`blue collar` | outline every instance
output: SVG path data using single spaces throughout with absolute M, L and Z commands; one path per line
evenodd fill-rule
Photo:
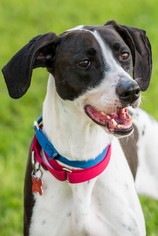
M 69 160 L 58 153 L 58 152 L 53 145 L 48 139 L 44 133 L 41 128 L 43 122 L 42 115 L 38 120 L 34 122 L 34 128 L 37 140 L 44 151 L 48 156 L 50 160 L 54 159 L 59 161 L 69 166 L 77 168 L 89 168 L 94 166 L 100 163 L 105 157 L 108 150 L 108 145 L 103 151 L 103 152 L 93 159 L 91 159 L 87 161 L 75 161 Z

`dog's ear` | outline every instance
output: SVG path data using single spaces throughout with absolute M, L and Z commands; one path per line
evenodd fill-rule
M 51 67 L 53 64 L 53 62 L 55 54 L 55 48 L 57 44 L 57 41 L 58 37 L 53 33 L 48 33 L 43 35 L 39 35 L 34 38 L 26 45 L 12 57 L 10 61 L 6 64 L 2 70 L 8 89 L 9 93 L 12 98 L 19 98 L 23 96 L 26 92 L 30 85 L 31 81 L 32 70 L 35 68 L 40 67 Z
M 133 76 L 134 78 L 137 82 L 140 87 L 141 90 L 144 91 L 148 88 L 150 82 L 152 69 L 152 55 L 151 46 L 145 31 L 140 29 L 130 27 L 122 25 L 117 24 L 115 21 L 110 21 L 105 24 L 106 25 L 112 25 L 113 28 L 118 32 L 130 49 L 132 54 L 133 60 L 133 67 L 134 65 Z

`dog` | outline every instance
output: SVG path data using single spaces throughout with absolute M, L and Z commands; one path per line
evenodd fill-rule
M 138 108 L 141 101 L 141 91 L 147 90 L 150 82 L 152 67 L 152 57 L 151 46 L 144 30 L 118 24 L 114 21 L 108 21 L 104 26 L 79 26 L 66 31 L 58 36 L 54 33 L 39 35 L 34 38 L 11 58 L 11 59 L 2 70 L 11 98 L 21 98 L 29 88 L 33 69 L 40 67 L 48 68 L 49 76 L 47 91 L 43 106 L 42 116 L 34 123 L 35 135 L 31 145 L 25 179 L 24 196 L 24 236 L 30 236 L 71 236 L 145 236 L 146 232 L 143 213 L 137 193 L 147 194 L 158 199 L 158 175 L 157 148 L 158 142 L 154 135 L 158 129 L 157 122 L 144 111 Z

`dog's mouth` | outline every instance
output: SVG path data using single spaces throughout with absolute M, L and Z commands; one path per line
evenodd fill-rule
M 90 105 L 88 105 L 85 107 L 85 111 L 88 116 L 96 123 L 106 128 L 110 133 L 121 136 L 128 135 L 132 132 L 133 128 L 132 122 L 132 118 L 128 112 L 128 108 L 126 107 L 115 112 L 111 114 L 106 114 L 105 112 L 101 111 L 99 111 L 95 108 Z

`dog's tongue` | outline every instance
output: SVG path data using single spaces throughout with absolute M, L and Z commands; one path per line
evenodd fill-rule
M 123 129 L 127 129 L 131 126 L 132 122 L 132 119 L 128 112 L 128 109 L 126 108 L 121 109 L 116 112 L 115 112 L 111 114 L 107 114 L 101 111 L 96 110 L 95 108 L 91 106 L 87 106 L 86 108 L 86 112 L 91 119 L 100 125 L 105 126 L 112 132 L 116 130 Z

